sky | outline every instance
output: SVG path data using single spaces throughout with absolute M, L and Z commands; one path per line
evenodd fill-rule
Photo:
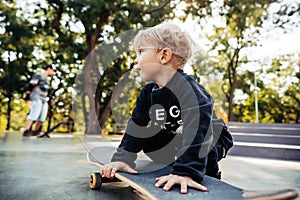
M 295 27 L 294 29 L 287 33 L 283 33 L 273 34 L 265 36 L 264 40 L 262 40 L 262 46 L 260 47 L 256 47 L 249 50 L 249 56 L 253 59 L 271 57 L 275 55 L 282 55 L 296 52 L 300 52 L 300 28 Z

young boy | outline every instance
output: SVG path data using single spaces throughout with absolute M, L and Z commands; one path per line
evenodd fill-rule
M 173 169 L 172 173 L 161 177 L 156 178 L 156 187 L 162 187 L 166 191 L 170 190 L 173 186 L 177 184 L 181 186 L 181 193 L 187 193 L 187 188 L 190 187 L 204 191 L 208 189 L 200 184 L 205 174 L 221 179 L 216 157 L 218 157 L 217 152 L 211 149 L 212 140 L 211 125 L 213 110 L 213 99 L 202 86 L 199 85 L 192 76 L 185 74 L 182 69 L 191 56 L 191 41 L 189 35 L 181 30 L 179 27 L 171 23 L 162 23 L 162 24 L 140 31 L 135 38 L 134 45 L 137 52 L 137 57 L 134 61 L 143 81 L 152 81 L 143 88 L 136 102 L 136 106 L 128 123 L 125 136 L 113 157 L 111 163 L 105 165 L 100 171 L 101 175 L 110 178 L 114 177 L 115 173 L 119 170 L 134 174 L 139 173 L 134 169 L 135 165 L 134 162 L 137 157 L 136 153 L 142 151 L 154 161 L 172 165 Z

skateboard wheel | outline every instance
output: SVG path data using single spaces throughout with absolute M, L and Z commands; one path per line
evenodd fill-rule
M 90 189 L 97 190 L 95 189 L 100 189 L 100 188 L 102 184 L 102 178 L 100 174 L 101 173 L 93 173 L 92 175 L 91 173 L 90 180 Z

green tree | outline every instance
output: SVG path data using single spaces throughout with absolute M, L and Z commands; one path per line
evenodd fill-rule
M 70 26 L 63 26 L 64 16 L 68 16 L 69 21 L 74 23 L 79 22 L 84 26 L 84 37 L 82 37 L 83 42 L 78 46 L 73 46 L 74 50 L 78 52 L 78 60 L 84 60 L 87 55 L 99 44 L 112 36 L 127 30 L 140 28 L 155 25 L 166 19 L 175 18 L 174 10 L 177 4 L 170 0 L 162 1 L 126 1 L 120 0 L 111 2 L 91 0 L 77 1 L 76 0 L 70 1 L 48 0 L 51 10 L 54 10 L 55 15 L 50 19 L 52 27 L 62 40 L 62 44 L 65 40 L 74 42 L 74 38 L 69 37 L 68 33 L 72 32 Z M 86 86 L 83 88 L 84 94 L 82 98 L 85 121 L 87 125 L 86 130 L 87 133 L 95 133 L 99 132 L 98 125 L 99 120 L 102 126 L 107 119 L 108 113 L 110 113 L 111 93 L 111 89 L 109 94 L 103 95 L 120 77 L 121 75 L 132 67 L 127 64 L 124 68 L 124 63 L 129 62 L 127 57 L 131 54 L 127 54 L 126 56 L 118 58 L 118 60 L 109 62 L 112 69 L 106 70 L 104 74 L 100 74 L 99 70 L 96 70 L 92 67 L 94 63 L 88 62 L 84 62 L 83 75 L 80 82 Z M 201 15 L 209 13 L 209 8 L 210 2 L 205 0 L 200 1 L 184 1 L 185 6 L 184 12 L 190 12 L 195 15 Z M 99 80 L 101 75 L 101 80 L 95 95 L 96 88 L 91 87 L 93 82 Z
M 276 71 L 275 70 L 276 77 L 273 85 L 278 88 L 277 90 L 281 91 L 280 100 L 281 100 L 280 105 L 283 106 L 282 113 L 284 110 L 284 118 L 281 122 L 288 123 L 299 123 L 300 111 L 300 97 L 299 93 L 300 85 L 300 75 L 299 68 L 300 64 L 299 59 L 299 54 L 295 54 L 285 55 L 273 60 L 273 67 Z
M 299 72 L 297 71 L 299 68 L 299 62 L 297 59 L 297 54 L 293 55 L 284 55 L 273 59 L 270 65 L 262 64 L 266 66 L 257 75 L 259 92 L 258 95 L 258 101 L 259 121 L 265 123 L 299 123 L 299 105 L 300 99 L 298 94 L 299 86 Z M 248 96 L 244 101 L 236 104 L 234 109 L 235 119 L 245 122 L 255 122 L 254 91 L 254 73 L 250 72 L 246 72 L 242 77 L 245 82 L 238 88 L 242 89 L 243 93 Z
M 234 98 L 236 89 L 243 83 L 243 79 L 239 76 L 240 72 L 241 63 L 247 62 L 247 58 L 241 56 L 241 52 L 248 47 L 255 46 L 257 45 L 259 34 L 259 28 L 262 24 L 264 19 L 267 15 L 266 10 L 272 1 L 245 1 L 232 0 L 223 2 L 226 4 L 221 9 L 221 15 L 225 21 L 225 25 L 214 28 L 215 33 L 207 37 L 213 42 L 212 51 L 216 52 L 215 58 L 211 58 L 212 68 L 208 69 L 210 71 L 216 71 L 223 75 L 223 80 L 222 89 L 226 97 L 228 110 L 229 121 L 234 120 Z
M 51 17 L 55 16 L 54 10 L 48 9 L 45 5 L 37 4 L 29 4 L 32 9 L 27 9 L 28 2 L 21 2 L 23 7 L 15 1 L 2 1 L 0 16 L 0 28 L 3 33 L 0 37 L 1 47 L 0 46 L 1 61 L 0 71 L 1 93 L 1 102 L 7 103 L 5 115 L 7 116 L 7 129 L 9 129 L 12 118 L 10 113 L 14 109 L 18 109 L 11 106 L 18 106 L 11 103 L 14 99 L 18 100 L 23 98 L 25 92 L 25 88 L 32 76 L 41 68 L 48 64 L 53 64 L 58 67 L 57 72 L 51 81 L 53 89 L 51 92 L 56 98 L 56 103 L 53 108 L 56 112 L 66 114 L 70 113 L 71 107 L 71 92 L 78 69 L 81 63 L 78 59 L 78 55 L 81 51 L 72 47 L 80 44 L 76 42 L 81 37 L 79 32 L 75 32 L 67 33 L 68 37 L 59 36 L 51 26 Z M 52 112 L 49 112 L 49 119 L 48 128 L 51 124 Z M 71 42 L 67 38 L 72 38 Z
M 284 96 L 283 101 L 284 106 L 285 104 L 285 108 L 287 111 L 286 122 L 300 123 L 300 97 L 299 93 L 300 87 L 299 88 L 300 82 L 300 78 L 299 71 L 297 75 L 298 81 L 299 82 L 294 82 L 293 84 L 289 86 L 288 90 L 286 90 Z
M 13 109 L 12 105 L 13 99 L 19 99 L 24 92 L 26 84 L 26 76 L 23 76 L 28 73 L 27 65 L 32 59 L 32 53 L 34 49 L 34 44 L 33 39 L 34 35 L 33 33 L 31 24 L 25 19 L 18 17 L 17 13 L 19 10 L 14 2 L 8 1 L 3 1 L 0 5 L 0 27 L 4 33 L 0 35 L 0 56 L 0 84 L 1 102 L 6 102 L 7 106 L 6 105 L 7 110 L 6 111 L 7 121 L 6 130 L 10 130 L 11 118 L 11 113 Z

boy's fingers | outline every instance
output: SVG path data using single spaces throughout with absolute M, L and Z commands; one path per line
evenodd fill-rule
M 109 178 L 111 178 L 111 173 L 113 168 L 112 167 L 108 165 L 104 165 L 101 169 L 100 173 L 101 173 L 102 176 Z
M 117 170 L 116 168 L 112 168 L 111 173 L 111 178 L 114 178 L 115 176 L 115 172 L 116 174 Z
M 128 169 L 127 167 L 127 172 L 133 174 L 137 174 L 138 172 L 130 167 Z
M 197 183 L 193 181 L 189 183 L 188 186 L 191 187 L 195 188 L 196 189 L 200 190 L 204 192 L 208 191 L 208 190 L 205 186 L 201 186 L 203 185 Z
M 124 171 L 130 173 L 135 174 L 139 173 L 138 172 L 130 167 L 131 166 L 125 165 L 123 168 Z
M 206 192 L 207 190 L 208 192 L 207 188 L 187 177 L 180 177 L 172 175 L 168 175 L 170 176 L 165 176 L 159 177 L 155 179 L 156 181 L 155 187 L 160 187 L 164 184 L 163 190 L 168 191 L 176 184 L 179 184 L 181 188 L 180 191 L 182 194 L 186 194 L 189 186 L 190 187 Z
M 182 194 L 186 194 L 187 192 L 187 184 L 184 180 L 181 184 L 181 192 Z
M 117 171 L 120 170 L 124 170 L 122 171 L 134 174 L 137 174 L 138 172 L 130 167 L 130 166 L 124 163 L 120 162 L 114 162 L 116 163 L 112 163 L 104 165 L 100 170 L 100 174 L 104 177 L 110 178 L 114 178 Z
M 156 180 L 155 187 L 159 188 L 160 187 L 166 182 L 164 179 L 164 177 L 159 177 L 161 178 L 156 178 Z
M 105 173 L 104 176 L 108 178 L 111 178 L 111 169 L 107 169 L 109 168 L 105 169 Z
M 174 185 L 177 183 L 172 179 L 171 179 L 167 180 L 167 181 L 164 187 L 163 188 L 164 191 L 169 191 L 173 186 Z
M 102 175 L 103 178 L 105 175 L 105 170 L 103 166 L 100 170 L 100 174 Z

